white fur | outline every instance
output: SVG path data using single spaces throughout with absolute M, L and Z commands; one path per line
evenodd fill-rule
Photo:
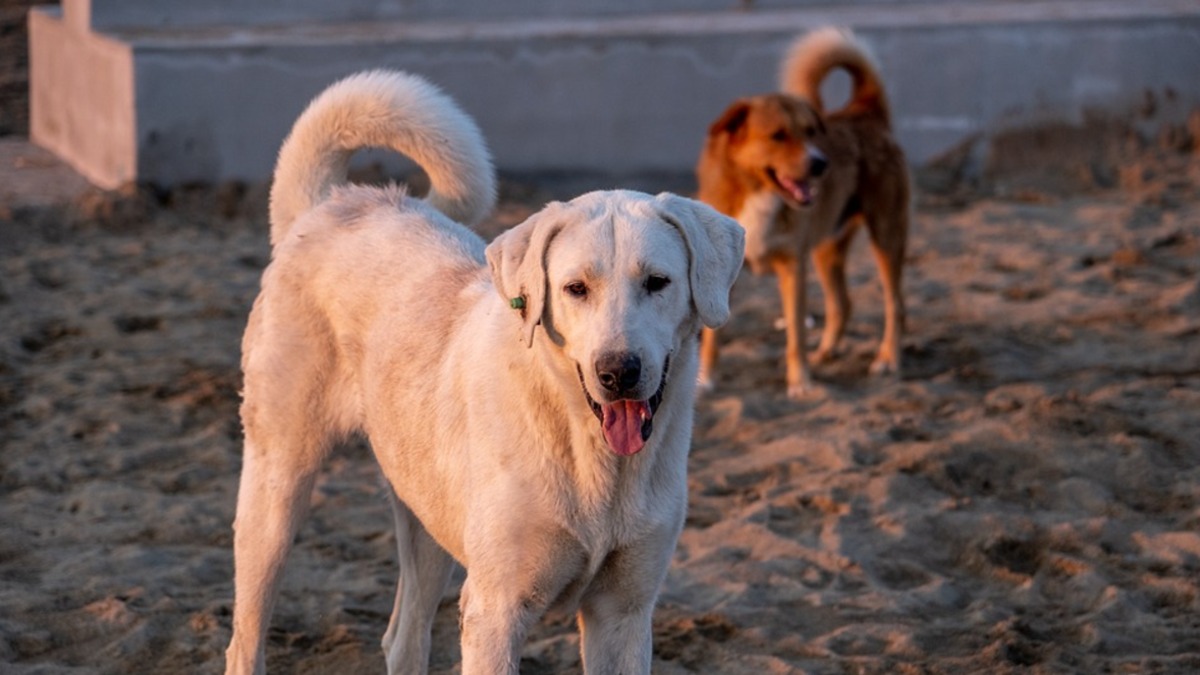
M 473 225 L 494 206 L 496 191 L 494 174 L 483 137 L 472 119 L 460 110 L 448 97 L 424 79 L 401 72 L 377 70 L 352 75 L 332 85 L 310 103 L 281 147 L 270 198 L 271 244 L 277 245 L 297 217 L 327 198 L 334 186 L 345 183 L 348 161 L 355 150 L 368 147 L 386 147 L 411 157 L 428 172 L 432 186 L 426 201 L 454 220 Z
M 430 88 L 410 75 L 377 73 L 346 81 L 370 84 L 367 97 L 358 84 L 334 84 L 300 119 L 280 157 L 272 199 L 273 254 L 243 342 L 245 449 L 235 528 L 236 600 L 226 673 L 264 673 L 264 640 L 285 557 L 306 510 L 314 479 L 331 445 L 353 433 L 365 433 L 393 490 L 400 572 L 395 609 L 383 641 L 389 673 L 426 673 L 432 620 L 456 559 L 469 571 L 461 597 L 463 674 L 516 673 L 526 629 L 550 608 L 578 609 L 587 673 L 649 673 L 652 609 L 684 519 L 698 330 L 727 319 L 729 290 L 743 258 L 742 230 L 736 222 L 695 201 L 667 194 L 599 192 L 545 208 L 486 247 L 480 238 L 433 207 L 449 204 L 490 204 L 492 179 L 485 152 L 452 153 L 449 149 L 474 146 L 474 126 L 443 96 L 416 96 Z M 648 398 L 665 379 L 663 402 L 654 419 L 653 433 L 639 454 L 623 458 L 610 451 L 582 387 L 597 401 L 608 402 L 593 367 L 599 355 L 615 349 L 638 355 L 645 364 L 634 399 Z M 397 188 L 333 187 L 351 143 L 324 138 L 364 138 L 359 129 L 380 118 L 374 139 L 417 158 L 440 186 L 457 176 L 465 188 L 485 192 L 423 202 Z M 432 146 L 431 120 L 453 120 Z M 646 290 L 650 274 L 671 279 L 661 291 Z M 575 280 L 588 284 L 583 300 L 564 291 Z M 517 295 L 526 298 L 523 312 L 507 304 Z
M 774 191 L 760 190 L 749 193 L 741 209 L 736 215 L 736 221 L 747 231 L 746 244 L 746 252 L 753 272 L 760 274 L 768 272 L 762 262 L 768 259 L 767 252 L 778 242 L 767 239 L 776 229 L 773 225 L 784 205 L 782 200 Z

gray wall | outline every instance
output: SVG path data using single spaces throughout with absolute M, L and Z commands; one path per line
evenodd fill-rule
M 469 20 L 633 16 L 640 15 L 790 9 L 836 5 L 828 0 L 475 0 L 250 0 L 81 0 L 89 4 L 94 28 L 219 25 L 254 25 L 350 21 L 429 20 Z M 843 4 L 898 6 L 936 3 L 983 4 L 990 0 L 854 0 Z
M 1049 120 L 1075 122 L 1094 109 L 1124 115 L 1149 94 L 1160 101 L 1159 118 L 1180 118 L 1200 103 L 1200 2 L 1177 0 L 976 1 L 963 3 L 862 1 L 815 7 L 808 3 L 754 2 L 749 10 L 727 10 L 714 0 L 656 2 L 654 15 L 638 14 L 634 0 L 523 0 L 512 2 L 441 3 L 419 0 L 404 3 L 289 1 L 239 10 L 231 0 L 197 3 L 138 0 L 71 0 L 66 12 L 92 10 L 79 41 L 102 39 L 128 45 L 131 55 L 137 175 L 120 177 L 93 168 L 84 172 L 101 184 L 133 178 L 163 182 L 266 178 L 288 127 L 311 97 L 339 77 L 365 68 L 398 68 L 424 75 L 449 92 L 480 123 L 501 169 L 529 171 L 574 170 L 609 172 L 690 170 L 708 125 L 734 97 L 773 89 L 779 57 L 793 36 L 816 25 L 851 25 L 875 48 L 893 104 L 898 135 L 914 163 L 924 162 L 970 138 L 1005 128 Z M 452 12 L 529 12 L 526 19 L 466 19 Z M 434 20 L 341 21 L 361 11 L 364 16 L 433 15 Z M 126 25 L 87 32 L 89 25 L 130 22 L 135 14 L 147 23 L 159 20 L 180 25 Z M 217 9 L 227 23 L 236 13 L 237 25 L 191 25 Z M 266 25 L 268 17 L 300 16 L 305 22 Z M 64 154 L 72 149 L 34 135 L 36 140 Z M 620 7 L 628 11 L 605 18 L 591 15 Z M 678 14 L 661 9 L 686 5 L 694 9 Z M 63 49 L 41 39 L 42 50 Z M 62 85 L 35 81 L 34 89 Z M 91 160 L 72 158 L 81 167 Z

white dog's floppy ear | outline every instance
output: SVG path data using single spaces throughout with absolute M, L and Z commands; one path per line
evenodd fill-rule
M 534 329 L 541 321 L 544 310 L 546 291 L 546 251 L 554 237 L 562 228 L 564 220 L 560 216 L 563 204 L 555 202 L 499 236 L 487 247 L 485 252 L 495 287 L 511 311 L 520 313 L 522 320 L 522 338 L 528 347 L 532 345 Z
M 689 277 L 693 302 L 704 325 L 714 329 L 726 322 L 730 314 L 729 301 L 730 291 L 743 263 L 745 231 L 737 221 L 720 213 L 703 203 L 664 192 L 655 198 L 663 218 L 679 230 L 689 250 Z

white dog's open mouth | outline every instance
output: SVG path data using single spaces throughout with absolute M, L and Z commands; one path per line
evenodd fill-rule
M 652 434 L 653 428 L 653 417 L 661 405 L 670 363 L 669 356 L 664 364 L 662 377 L 657 391 L 648 399 L 639 401 L 624 399 L 602 405 L 593 399 L 587 389 L 581 369 L 577 366 L 581 387 L 589 405 L 601 424 L 603 435 L 611 450 L 616 454 L 622 456 L 631 456 L 641 451 Z

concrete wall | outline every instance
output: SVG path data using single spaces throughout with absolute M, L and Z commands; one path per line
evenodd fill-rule
M 426 20 L 460 20 L 472 21 L 502 18 L 524 20 L 539 18 L 602 17 L 649 15 L 681 12 L 692 13 L 791 9 L 831 5 L 830 0 L 636 0 L 480 0 L 473 1 L 425 0 L 387 1 L 383 0 L 207 0 L 200 2 L 181 0 L 64 0 L 65 3 L 79 2 L 88 5 L 93 27 L 99 29 L 130 27 L 224 25 L 258 25 L 357 21 Z M 850 4 L 888 6 L 929 4 L 930 0 L 855 0 Z M 938 3 L 983 4 L 992 0 L 931 0 Z
M 337 3 L 340 12 L 426 12 L 428 20 L 323 21 L 272 25 L 258 11 L 243 24 L 206 25 L 198 5 L 235 9 L 231 0 L 208 3 L 166 3 L 161 0 L 70 0 L 89 26 L 110 21 L 114 26 L 91 34 L 127 46 L 134 94 L 127 102 L 137 151 L 134 174 L 121 174 L 113 164 L 92 167 L 95 157 L 72 157 L 72 149 L 35 123 L 34 140 L 68 157 L 99 185 L 112 185 L 132 178 L 168 183 L 193 180 L 262 179 L 269 175 L 280 141 L 306 101 L 335 79 L 364 68 L 399 68 L 424 75 L 443 87 L 480 123 L 502 170 L 689 171 L 708 125 L 734 97 L 773 89 L 779 56 L 796 33 L 821 24 L 851 25 L 872 44 L 882 65 L 895 111 L 898 134 L 914 162 L 922 162 L 975 135 L 1043 119 L 1074 121 L 1091 109 L 1125 112 L 1149 93 L 1166 104 L 1159 113 L 1180 118 L 1200 102 L 1200 3 L 1193 0 L 976 1 L 963 3 L 885 1 L 781 9 L 755 1 L 749 10 L 718 10 L 715 0 L 670 3 L 709 10 L 650 14 L 634 12 L 634 0 L 522 0 L 511 3 L 449 3 L 457 13 L 476 4 L 482 12 L 517 7 L 537 18 L 468 20 L 429 0 L 389 4 L 359 0 Z M 56 19 L 49 13 L 31 24 L 34 92 L 57 89 L 56 107 L 74 107 L 61 81 L 37 77 Z M 318 0 L 263 3 L 279 16 L 316 16 Z M 148 25 L 132 26 L 131 6 L 160 7 L 158 14 L 145 9 Z M 628 14 L 595 17 L 602 9 L 628 5 Z M 163 6 L 177 5 L 177 13 L 162 13 Z
M 128 44 L 90 31 L 84 26 L 64 21 L 56 11 L 33 11 L 29 16 L 30 42 L 30 133 L 35 142 L 65 158 L 90 181 L 108 188 L 137 177 L 137 134 L 135 114 L 135 89 L 132 48 Z

